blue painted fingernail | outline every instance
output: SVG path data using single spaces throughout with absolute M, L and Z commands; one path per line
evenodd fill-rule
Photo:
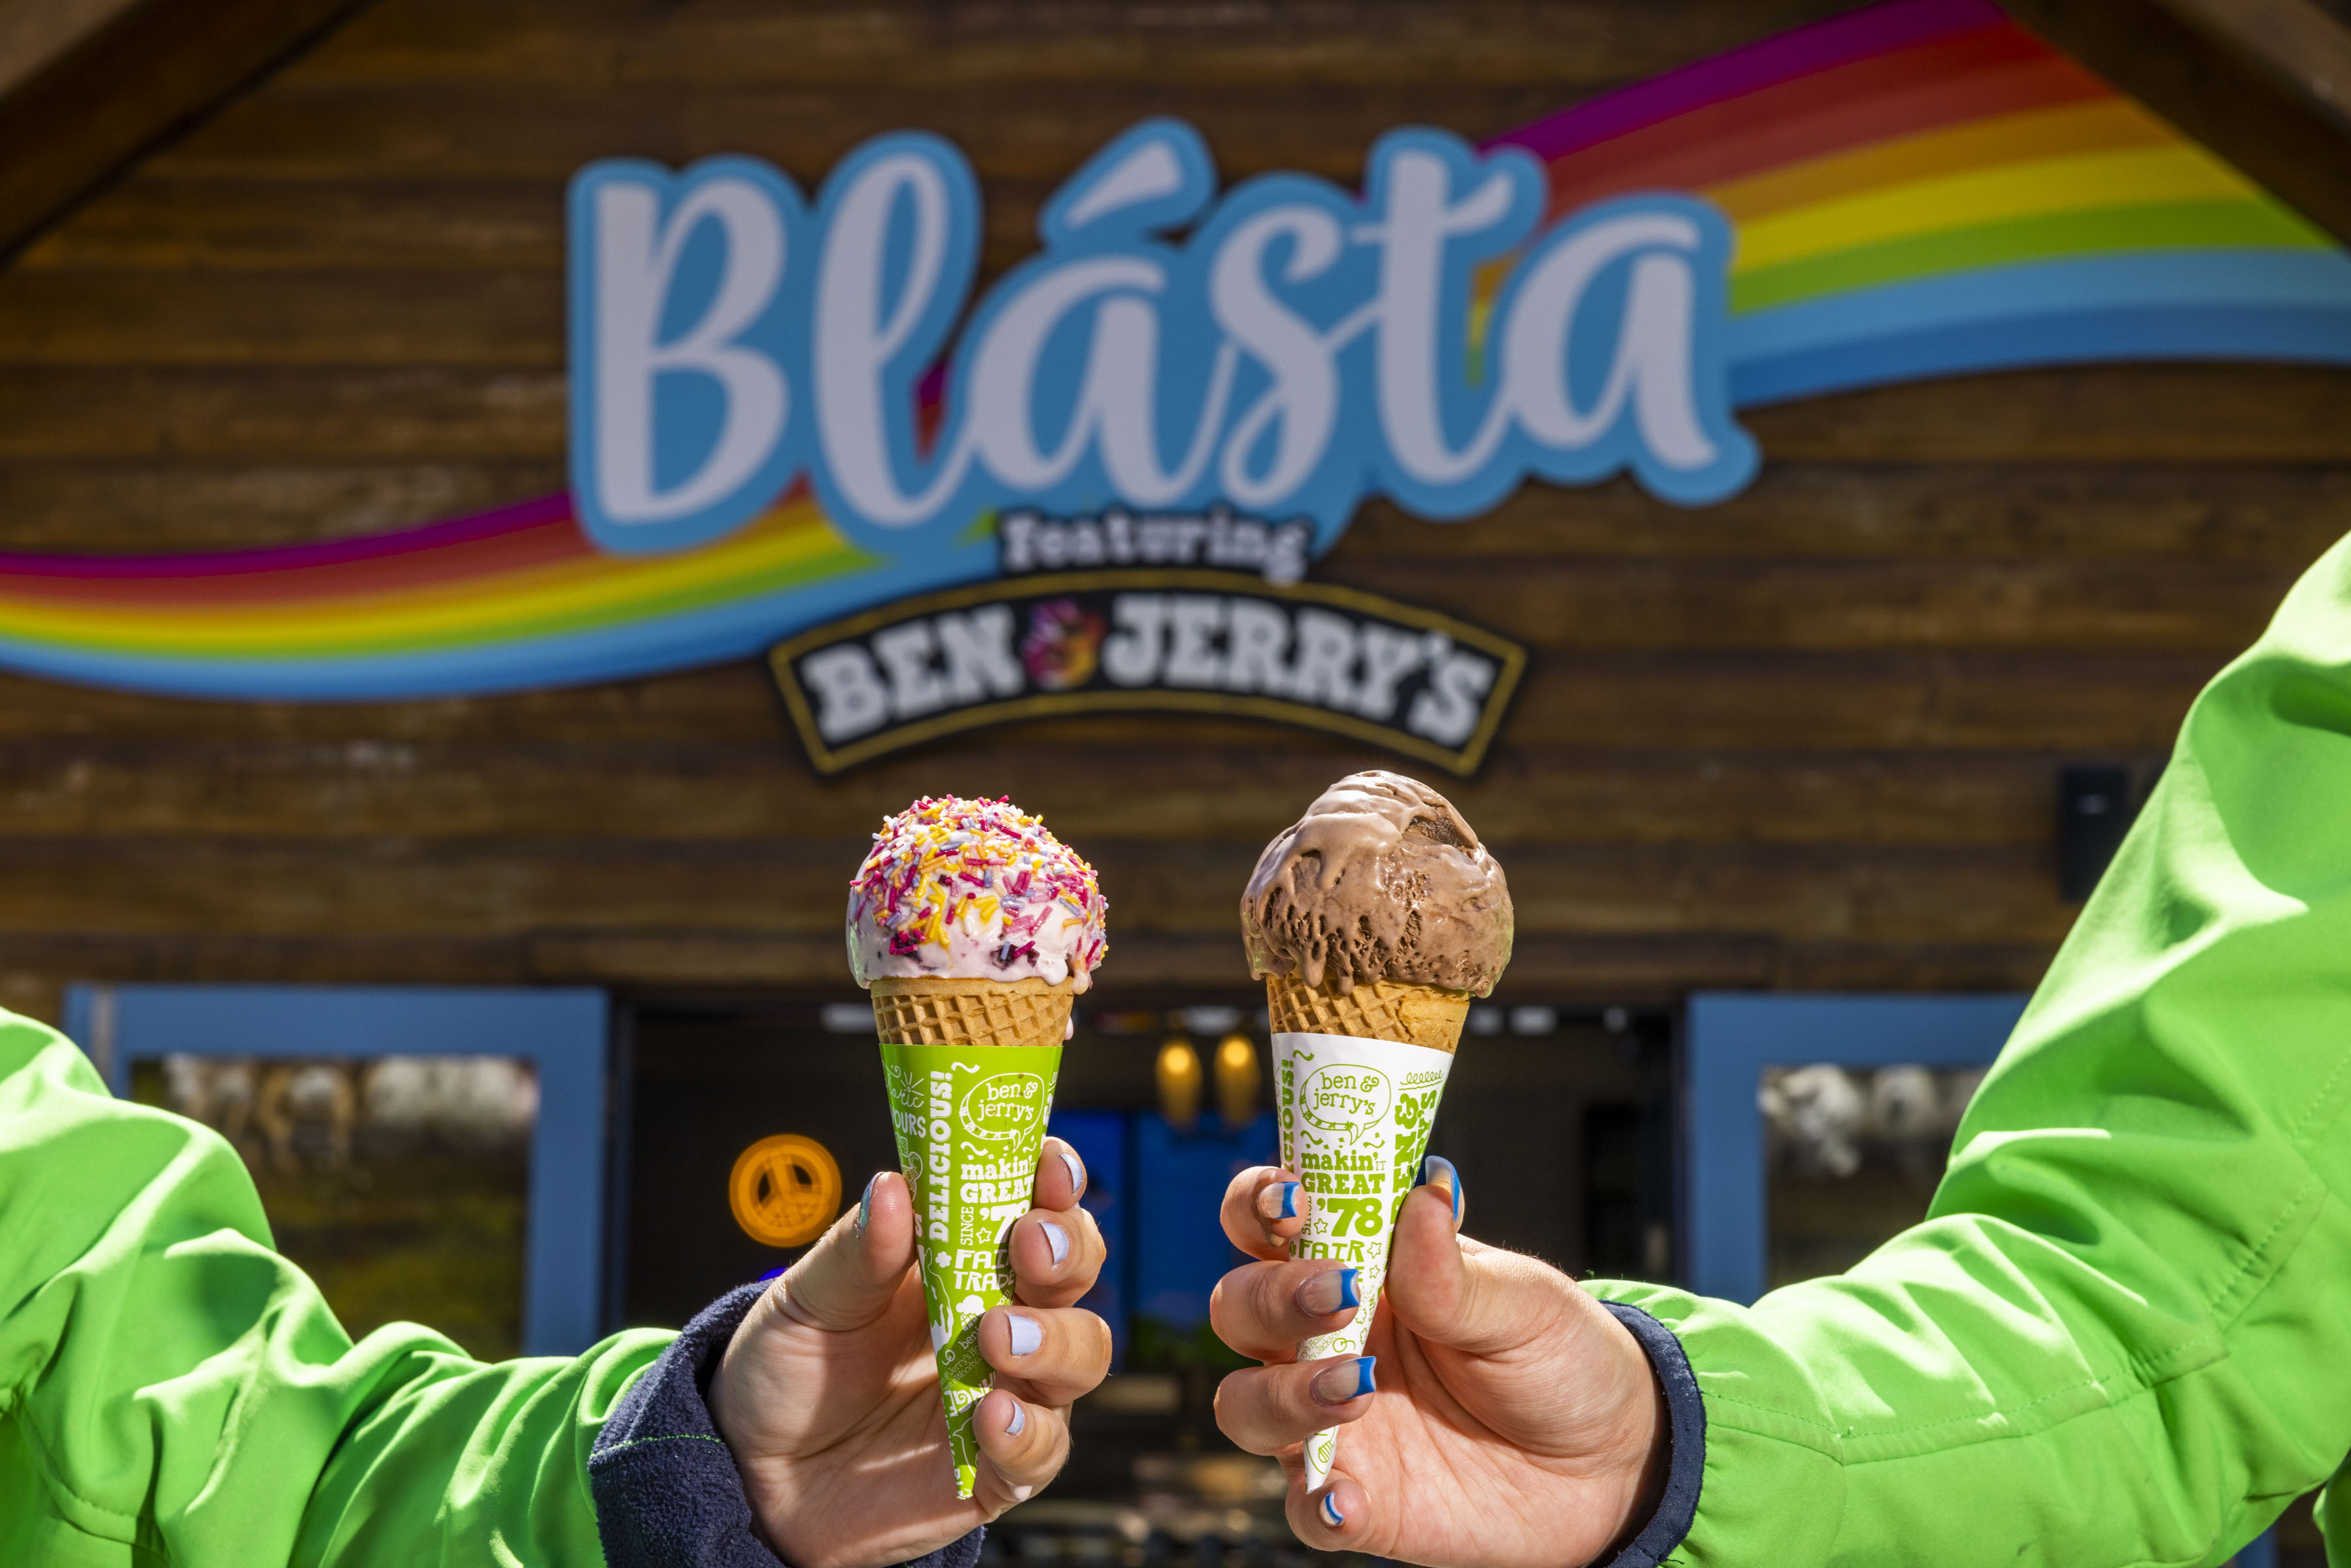
M 1333 1528 L 1343 1528 L 1344 1521 L 1343 1516 L 1337 1508 L 1332 1494 L 1327 1490 L 1322 1499 L 1321 1507 L 1325 1522 Z
M 1088 1176 L 1083 1166 L 1075 1153 L 1064 1145 L 1056 1151 L 1065 1166 L 1071 1183 L 1073 1201 L 1085 1191 Z
M 1284 1219 L 1297 1218 L 1299 1213 L 1299 1203 L 1301 1187 L 1300 1182 L 1280 1183 L 1280 1210 L 1278 1218 Z
M 1358 1283 L 1359 1270 L 1351 1267 L 1318 1272 L 1308 1277 L 1298 1288 L 1295 1299 L 1301 1311 L 1320 1315 L 1327 1315 L 1361 1305 Z
M 1339 1406 L 1376 1391 L 1373 1356 L 1361 1356 L 1333 1364 L 1316 1375 L 1310 1385 L 1310 1390 L 1317 1401 L 1327 1406 Z
M 874 1187 L 882 1173 L 877 1173 L 869 1179 L 861 1197 L 857 1224 L 857 1229 L 862 1235 L 870 1221 L 870 1206 Z
M 1010 1354 L 1016 1356 L 1025 1356 L 1036 1352 L 1041 1345 L 1041 1328 L 1036 1320 L 1020 1313 L 1007 1313 Z
M 1011 1412 L 1003 1427 L 1004 1435 L 1017 1437 L 1024 1431 L 1026 1423 L 1025 1411 L 1016 1397 Z
M 1065 1261 L 1070 1250 L 1070 1240 L 1067 1233 L 1061 1226 L 1050 1220 L 1040 1220 L 1040 1226 L 1046 1238 L 1054 1265 L 1058 1267 Z
M 1418 1176 L 1419 1185 L 1428 1185 L 1442 1178 L 1447 1186 L 1452 1207 L 1453 1218 L 1457 1225 L 1461 1218 L 1463 1202 L 1461 1179 L 1456 1166 L 1448 1159 L 1432 1155 L 1424 1157 Z

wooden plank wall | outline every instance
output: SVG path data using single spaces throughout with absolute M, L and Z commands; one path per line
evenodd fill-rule
M 0 273 L 0 549 L 158 550 L 351 535 L 549 493 L 562 484 L 561 189 L 590 158 L 758 152 L 811 183 L 857 140 L 898 125 L 938 128 L 970 150 L 987 185 L 991 271 L 1022 256 L 1040 196 L 1109 134 L 1147 111 L 1192 117 L 1231 174 L 1292 166 L 1352 180 L 1379 131 L 1414 120 L 1481 136 L 1833 8 L 1813 0 L 1572 0 L 1560 4 L 767 5 L 612 0 L 385 0 L 99 195 Z M 2028 987 L 2069 925 L 2054 886 L 2053 774 L 2064 760 L 2158 760 L 2197 686 L 2258 630 L 2287 583 L 2351 522 L 2351 377 L 2288 368 L 2148 366 L 1977 378 L 1806 402 L 1753 415 L 1768 464 L 1753 491 L 1723 507 L 1681 513 L 1629 487 L 1529 491 L 1483 520 L 1440 528 L 1370 507 L 1325 572 L 1506 630 L 1538 654 L 1487 776 L 1458 795 L 1509 867 L 1522 924 L 1510 989 L 1524 998 L 1666 998 L 1691 987 Z M 746 666 L 496 700 L 324 707 L 192 704 L 0 679 L 0 999 L 47 1015 L 71 977 L 606 983 L 703 991 L 846 986 L 837 932 L 843 884 L 880 813 L 926 789 L 1013 794 L 1095 859 L 1114 904 L 1111 980 L 1128 989 L 1245 984 L 1231 910 L 1256 849 L 1332 776 L 1383 758 L 1327 738 L 1254 726 L 1155 718 L 992 731 L 829 783 L 810 776 L 758 669 Z

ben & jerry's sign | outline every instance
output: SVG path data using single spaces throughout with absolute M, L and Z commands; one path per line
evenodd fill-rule
M 1117 709 L 1232 714 L 1272 719 L 1347 735 L 1468 774 L 1480 763 L 1525 666 L 1525 651 L 1505 639 L 1450 617 L 1349 589 L 1229 571 L 1144 569 L 1030 574 L 902 601 L 800 634 L 772 650 L 769 664 L 811 760 L 830 773 L 895 749 L 981 725 Z M 1083 538 L 1082 527 L 1026 519 L 1042 538 Z

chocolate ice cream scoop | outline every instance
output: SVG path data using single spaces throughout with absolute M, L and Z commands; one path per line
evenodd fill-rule
M 1502 871 L 1451 802 L 1427 786 L 1399 774 L 1372 769 L 1343 779 L 1314 801 L 1299 821 L 1270 841 L 1241 899 L 1241 919 L 1253 977 L 1296 974 L 1307 986 L 1339 992 L 1380 979 L 1488 995 L 1510 958 L 1513 935 L 1512 907 Z

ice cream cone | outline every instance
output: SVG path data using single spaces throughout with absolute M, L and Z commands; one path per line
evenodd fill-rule
M 887 819 L 851 885 L 845 932 L 852 974 L 870 990 L 896 1143 L 913 1202 L 916 1245 L 957 1498 L 973 1496 L 978 1454 L 971 1420 L 993 1377 L 977 1343 L 979 1318 L 1006 1302 L 1015 1281 L 1007 1249 L 1012 1226 L 1029 1207 L 1075 993 L 1086 989 L 1106 949 L 1105 905 L 1092 868 L 1008 800 L 978 800 L 929 796 Z
M 1423 783 L 1399 775 L 1371 770 L 1339 780 L 1264 849 L 1241 900 L 1241 925 L 1252 974 L 1265 978 L 1275 1066 L 1281 1159 L 1306 1188 L 1306 1225 L 1290 1246 L 1291 1256 L 1353 1266 L 1358 1310 L 1345 1329 L 1301 1341 L 1296 1350 L 1301 1363 L 1364 1353 L 1385 1279 L 1395 1223 L 1418 1176 L 1438 1103 L 1474 998 L 1489 995 L 1510 954 L 1514 916 L 1501 870 L 1452 803 Z M 1327 1486 L 1340 1437 L 1336 1427 L 1313 1434 L 1302 1447 L 1308 1491 Z
M 1416 1045 L 1451 1054 L 1456 1051 L 1471 1001 L 1471 993 L 1430 986 L 1379 980 L 1366 981 L 1339 994 L 1307 985 L 1295 974 L 1267 976 L 1269 1009 L 1273 1031 L 1338 1035 Z
M 1067 1030 L 1074 994 L 1071 983 L 1051 984 L 1035 976 L 1011 981 L 942 977 L 906 977 L 876 975 L 870 985 L 879 1039 L 885 1043 L 1000 1047 L 1060 1045 Z

